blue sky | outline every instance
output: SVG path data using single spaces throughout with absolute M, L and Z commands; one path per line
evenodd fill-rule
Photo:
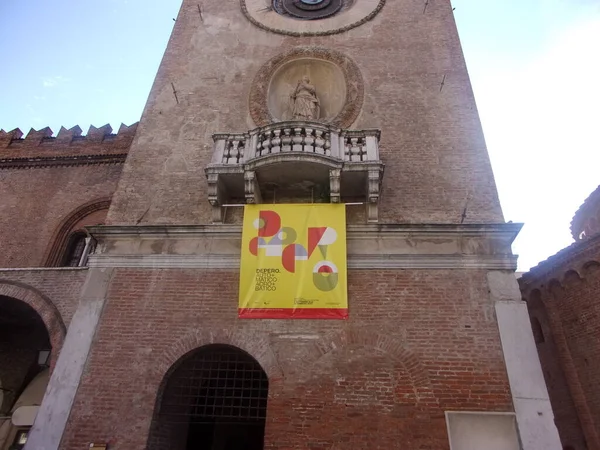
M 600 0 L 453 0 L 457 22 L 479 108 L 506 219 L 526 224 L 513 250 L 520 255 L 520 270 L 524 270 L 571 243 L 569 224 L 574 212 L 585 198 L 600 182 L 600 60 L 598 49 L 600 38 Z M 121 122 L 128 124 L 138 121 L 179 8 L 180 0 L 2 0 L 0 4 L 0 49 L 4 63 L 0 78 L 0 128 L 8 130 L 18 127 L 25 133 L 31 128 L 51 127 L 56 134 L 62 124 L 69 128 L 78 124 L 86 131 L 90 124 L 100 126 L 109 123 L 117 130 Z

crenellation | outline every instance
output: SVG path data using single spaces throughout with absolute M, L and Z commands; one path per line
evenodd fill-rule
M 9 131 L 0 130 L 0 150 L 5 148 L 9 152 L 14 148 L 19 150 L 35 148 L 42 146 L 46 148 L 50 147 L 54 149 L 67 149 L 75 144 L 78 153 L 82 146 L 97 150 L 96 144 L 100 144 L 108 148 L 112 147 L 127 150 L 135 134 L 138 122 L 128 126 L 122 123 L 117 134 L 113 133 L 112 127 L 108 124 L 100 127 L 90 126 L 86 135 L 82 134 L 83 130 L 80 126 L 76 125 L 68 129 L 62 125 L 56 137 L 50 127 L 45 127 L 39 130 L 31 128 L 24 139 L 20 128 Z M 0 151 L 0 159 L 9 158 L 19 158 L 18 154 L 10 154 Z M 34 156 L 28 153 L 27 157 Z
M 115 139 L 120 142 L 125 141 L 130 142 L 133 138 L 135 134 L 139 122 L 137 122 L 129 126 L 122 123 L 119 128 L 118 132 Z
M 41 144 L 44 138 L 52 137 L 53 133 L 50 127 L 45 127 L 39 130 L 36 130 L 32 127 L 25 137 L 25 143 L 33 145 L 37 145 Z
M 21 139 L 23 135 L 22 131 L 18 127 L 12 130 L 7 132 L 0 128 L 0 148 L 5 148 L 9 146 L 13 140 L 17 139 Z
M 73 128 L 67 129 L 62 125 L 57 137 L 57 142 L 64 143 L 68 144 L 72 141 L 74 137 L 80 137 L 82 133 L 82 129 L 76 124 Z
M 91 124 L 86 136 L 88 140 L 92 142 L 102 142 L 106 135 L 110 135 L 113 130 L 109 124 L 105 124 L 105 125 L 98 128 Z

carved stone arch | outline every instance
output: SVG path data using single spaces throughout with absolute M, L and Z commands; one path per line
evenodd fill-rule
M 214 331 L 197 331 L 183 336 L 175 343 L 169 347 L 169 350 L 160 356 L 155 367 L 157 374 L 162 379 L 181 358 L 192 351 L 204 346 L 212 344 L 221 344 L 235 347 L 245 352 L 256 360 L 265 372 L 270 380 L 274 378 L 280 378 L 282 374 L 268 340 L 264 337 L 259 338 L 254 335 L 239 333 L 234 333 L 224 330 L 218 330 Z
M 64 218 L 59 226 L 54 233 L 50 241 L 42 262 L 42 266 L 47 267 L 55 267 L 60 266 L 67 244 L 70 234 L 74 231 L 74 227 L 84 218 L 98 211 L 104 210 L 108 210 L 111 202 L 111 198 L 103 198 L 93 200 L 82 205 L 73 211 Z
M 50 364 L 50 369 L 53 369 L 64 341 L 67 329 L 58 310 L 51 300 L 34 288 L 24 284 L 0 279 L 0 297 L 5 296 L 24 302 L 32 308 L 38 313 L 47 329 L 52 349 Z

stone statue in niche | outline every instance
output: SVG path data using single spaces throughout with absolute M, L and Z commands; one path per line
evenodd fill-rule
M 310 80 L 308 76 L 304 76 L 298 83 L 294 91 L 290 96 L 291 104 L 292 116 L 294 120 L 318 120 L 320 113 L 320 103 L 316 93 L 316 88 L 310 84 Z

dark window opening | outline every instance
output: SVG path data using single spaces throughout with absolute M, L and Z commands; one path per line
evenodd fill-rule
M 260 366 L 252 357 L 240 350 L 227 346 L 215 345 L 199 349 L 179 365 L 168 378 L 157 414 L 154 419 L 148 449 L 157 450 L 263 450 L 264 432 L 268 392 L 268 378 Z
M 543 331 L 540 323 L 538 319 L 534 317 L 531 320 L 531 324 L 535 342 L 536 344 L 540 344 L 545 342 L 545 339 Z
M 65 255 L 63 259 L 62 267 L 78 267 L 85 249 L 86 243 L 86 233 L 78 232 L 71 235 L 69 239 Z

